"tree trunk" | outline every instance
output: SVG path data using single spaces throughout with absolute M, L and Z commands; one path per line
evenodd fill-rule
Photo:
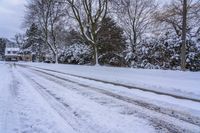
M 58 52 L 55 52 L 55 64 L 58 64 Z
M 187 0 L 182 1 L 184 2 L 183 5 L 183 15 L 182 30 L 182 40 L 181 55 L 181 68 L 184 72 L 186 69 L 186 39 L 187 25 Z
M 98 58 L 98 50 L 96 45 L 93 45 L 94 53 L 94 65 L 98 66 L 99 65 Z

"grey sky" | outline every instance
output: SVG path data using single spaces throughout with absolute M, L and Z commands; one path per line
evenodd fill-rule
M 0 37 L 12 38 L 17 33 L 22 32 L 21 24 L 23 20 L 25 7 L 23 6 L 25 5 L 27 0 L 0 0 Z M 157 0 L 163 3 L 163 1 L 170 1 L 168 0 Z
M 22 31 L 21 27 L 21 23 L 23 19 L 25 7 L 24 6 L 26 2 L 26 0 L 0 0 L 0 37 L 5 37 L 10 38 L 14 37 L 15 34 Z

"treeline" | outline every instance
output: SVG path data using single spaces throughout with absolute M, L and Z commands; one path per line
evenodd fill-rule
M 35 60 L 41 62 L 47 60 L 57 63 L 84 64 L 94 64 L 143 68 L 172 69 L 186 69 L 194 71 L 200 70 L 200 0 L 175 0 L 168 4 L 162 5 L 153 0 L 30 0 L 27 7 L 24 23 L 22 24 L 28 29 L 24 35 L 19 34 L 15 36 L 17 44 L 24 50 L 30 50 L 35 56 Z
M 0 55 L 2 58 L 5 54 L 5 51 L 7 40 L 4 38 L 0 38 Z

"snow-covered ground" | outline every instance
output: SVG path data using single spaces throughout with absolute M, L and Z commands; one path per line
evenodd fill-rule
M 34 67 L 15 66 L 11 63 L 0 62 L 0 133 L 89 133 L 132 133 L 177 132 L 200 132 L 200 103 L 190 100 L 179 99 L 166 95 L 161 95 L 150 92 L 133 89 L 129 89 L 125 87 L 86 79 L 80 77 L 76 77 L 65 74 L 66 73 L 87 77 L 108 81 L 136 86 L 143 87 L 147 89 L 176 94 L 180 93 L 185 96 L 197 99 L 200 94 L 199 84 L 200 78 L 200 73 L 183 72 L 175 71 L 149 70 L 142 70 L 123 68 L 99 67 L 68 65 L 61 65 L 33 63 L 18 63 Z M 59 73 L 51 71 L 39 69 L 40 68 L 50 69 L 64 73 Z
M 20 74 L 10 65 L 0 62 L 0 74 L 1 72 L 0 79 L 0 133 L 63 133 L 67 132 L 72 133 L 74 132 L 72 128 L 68 125 L 65 122 L 50 106 L 36 90 L 30 85 L 24 77 Z
M 145 88 L 151 90 L 155 90 L 161 92 L 165 92 L 170 93 L 187 96 L 199 99 L 200 101 L 200 72 L 185 72 L 179 71 L 159 70 L 137 69 L 128 68 L 124 68 L 102 67 L 85 66 L 75 65 L 63 65 L 61 64 L 57 65 L 53 64 L 37 63 L 30 63 L 27 65 L 36 66 L 41 68 L 45 68 L 58 71 L 81 76 L 90 77 L 97 79 L 108 81 L 125 84 L 128 85 L 132 85 L 132 86 Z

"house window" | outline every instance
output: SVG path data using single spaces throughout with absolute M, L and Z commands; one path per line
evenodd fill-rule
M 17 51 L 13 51 L 13 54 L 17 54 Z

